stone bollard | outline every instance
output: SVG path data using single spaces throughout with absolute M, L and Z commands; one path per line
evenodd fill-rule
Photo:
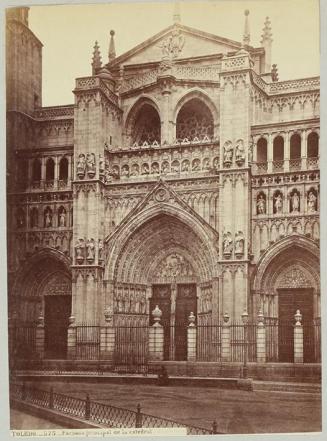
M 294 316 L 295 321 L 294 332 L 294 363 L 303 363 L 303 328 L 301 323 L 302 319 L 302 315 L 299 310 L 297 310 L 295 315 Z
M 116 334 L 115 329 L 113 326 L 113 313 L 110 307 L 104 309 L 105 325 L 100 328 L 100 358 L 104 360 L 112 361 L 114 357 L 115 345 L 115 340 Z
M 196 361 L 196 354 L 197 336 L 197 332 L 195 324 L 195 317 L 193 313 L 194 312 L 191 312 L 189 318 L 188 316 L 189 324 L 189 325 L 187 329 L 187 361 Z
M 261 310 L 260 312 L 259 310 L 258 316 L 258 320 L 256 332 L 257 332 L 257 336 L 256 340 L 257 344 L 257 362 L 260 363 L 265 363 L 266 361 L 266 331 L 264 321 L 264 317 Z
M 72 316 L 69 319 L 69 323 L 67 341 L 67 358 L 70 359 L 74 359 L 76 356 L 76 333 L 75 318 L 76 317 Z
M 161 324 L 160 325 L 160 320 L 162 313 L 157 304 L 156 307 L 152 312 L 153 317 L 155 322 L 149 329 L 149 361 L 162 361 L 164 357 L 164 330 Z
M 230 361 L 231 357 L 231 334 L 230 329 L 229 316 L 226 312 L 223 316 L 222 334 L 221 345 L 221 359 L 226 362 Z

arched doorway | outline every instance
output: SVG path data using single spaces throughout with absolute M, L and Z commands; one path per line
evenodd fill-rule
M 263 312 L 266 322 L 268 361 L 294 362 L 294 315 L 298 309 L 302 313 L 303 336 L 303 350 L 304 362 L 320 361 L 320 293 L 319 270 L 319 249 L 313 241 L 297 234 L 279 241 L 264 254 L 258 267 L 254 282 L 255 292 L 257 296 L 256 309 Z
M 212 253 L 209 242 L 204 239 L 200 226 L 196 227 L 197 220 L 193 220 L 194 228 L 180 215 L 181 211 L 170 209 L 166 206 L 156 210 L 156 214 L 147 218 L 137 226 L 133 227 L 125 225 L 124 230 L 134 231 L 125 238 L 121 231 L 122 244 L 115 252 L 117 259 L 111 262 L 112 271 L 111 276 L 114 285 L 113 300 L 114 321 L 116 328 L 124 327 L 127 323 L 131 326 L 145 326 L 153 324 L 152 311 L 157 304 L 162 312 L 161 323 L 164 328 L 164 360 L 186 360 L 187 354 L 187 327 L 189 323 L 188 317 L 192 311 L 200 322 L 205 317 L 212 316 L 212 304 L 219 304 L 213 297 L 213 293 L 218 297 L 218 292 L 213 290 L 212 285 L 213 274 Z M 124 342 L 124 335 L 119 335 L 120 342 Z M 201 298 L 206 295 L 206 304 Z M 209 290 L 212 295 L 209 300 Z M 116 245 L 119 238 L 115 238 Z
M 44 329 L 44 338 L 42 352 L 44 358 L 58 359 L 62 359 L 66 358 L 67 352 L 67 335 L 69 322 L 69 318 L 71 314 L 71 278 L 69 269 L 69 259 L 58 251 L 52 250 L 43 250 L 36 253 L 32 256 L 18 275 L 16 283 L 13 291 L 13 300 L 11 303 L 11 309 L 15 311 L 17 326 L 23 328 L 28 326 L 29 330 L 37 327 Z M 30 353 L 35 355 L 35 348 L 36 342 L 30 339 L 29 343 L 30 347 Z

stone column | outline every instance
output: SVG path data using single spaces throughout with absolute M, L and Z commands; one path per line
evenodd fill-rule
M 162 326 L 159 322 L 162 315 L 162 311 L 159 308 L 157 304 L 156 307 L 152 312 L 154 319 L 155 323 L 149 329 L 149 361 L 162 361 L 164 357 L 164 330 Z
M 264 322 L 264 317 L 262 311 L 260 310 L 258 314 L 257 334 L 256 338 L 257 346 L 257 362 L 260 363 L 265 363 L 266 361 L 266 332 Z
M 54 170 L 54 189 L 58 189 L 59 187 L 59 160 L 58 156 L 55 156 L 54 161 L 55 159 Z
M 307 135 L 306 130 L 303 130 L 301 134 L 301 170 L 306 170 L 307 164 Z
M 105 360 L 112 361 L 114 357 L 115 345 L 115 329 L 113 326 L 113 313 L 111 308 L 106 308 L 104 312 L 105 318 L 105 325 L 100 327 L 100 359 Z
M 42 312 L 41 312 L 39 317 L 38 318 L 38 324 L 36 330 L 36 339 L 35 350 L 37 355 L 39 359 L 43 359 L 44 357 L 44 345 L 45 337 L 44 322 L 44 318 Z
M 47 158 L 43 157 L 41 159 L 41 182 L 44 183 L 46 179 L 46 159 Z
M 221 344 L 221 360 L 227 362 L 229 362 L 231 358 L 231 335 L 230 328 L 229 317 L 228 313 L 225 313 L 223 317 L 222 333 Z
M 69 318 L 70 324 L 68 328 L 67 347 L 67 359 L 75 359 L 76 357 L 76 331 L 75 318 L 76 317 L 72 316 Z
M 272 171 L 273 153 L 273 144 L 272 135 L 270 132 L 268 136 L 267 153 L 267 160 L 268 164 L 267 165 L 267 169 L 268 173 L 271 173 Z
M 189 318 L 189 325 L 187 329 L 187 361 L 196 361 L 196 356 L 197 336 L 197 332 L 195 324 L 195 317 L 193 313 L 194 312 L 191 312 Z
M 297 310 L 295 315 L 294 316 L 296 322 L 294 328 L 294 363 L 303 363 L 303 328 L 301 323 L 302 317 L 302 313 L 301 315 L 300 310 Z
M 290 153 L 290 139 L 289 132 L 287 132 L 285 137 L 284 144 L 284 172 L 288 172 L 289 171 Z

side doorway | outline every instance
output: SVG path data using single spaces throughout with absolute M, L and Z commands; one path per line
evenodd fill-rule
M 54 359 L 65 359 L 67 355 L 67 339 L 69 322 L 69 318 L 71 314 L 71 303 L 72 299 L 70 295 L 48 295 L 44 297 L 45 305 L 44 321 L 45 325 L 45 358 Z

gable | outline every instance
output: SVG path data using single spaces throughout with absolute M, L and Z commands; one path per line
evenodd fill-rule
M 126 65 L 137 64 L 141 64 L 147 62 L 158 62 L 164 59 L 171 59 L 190 58 L 216 54 L 225 54 L 229 52 L 237 50 L 241 47 L 240 43 L 181 25 L 175 25 L 167 28 L 114 60 L 110 63 L 110 67 L 120 64 Z

